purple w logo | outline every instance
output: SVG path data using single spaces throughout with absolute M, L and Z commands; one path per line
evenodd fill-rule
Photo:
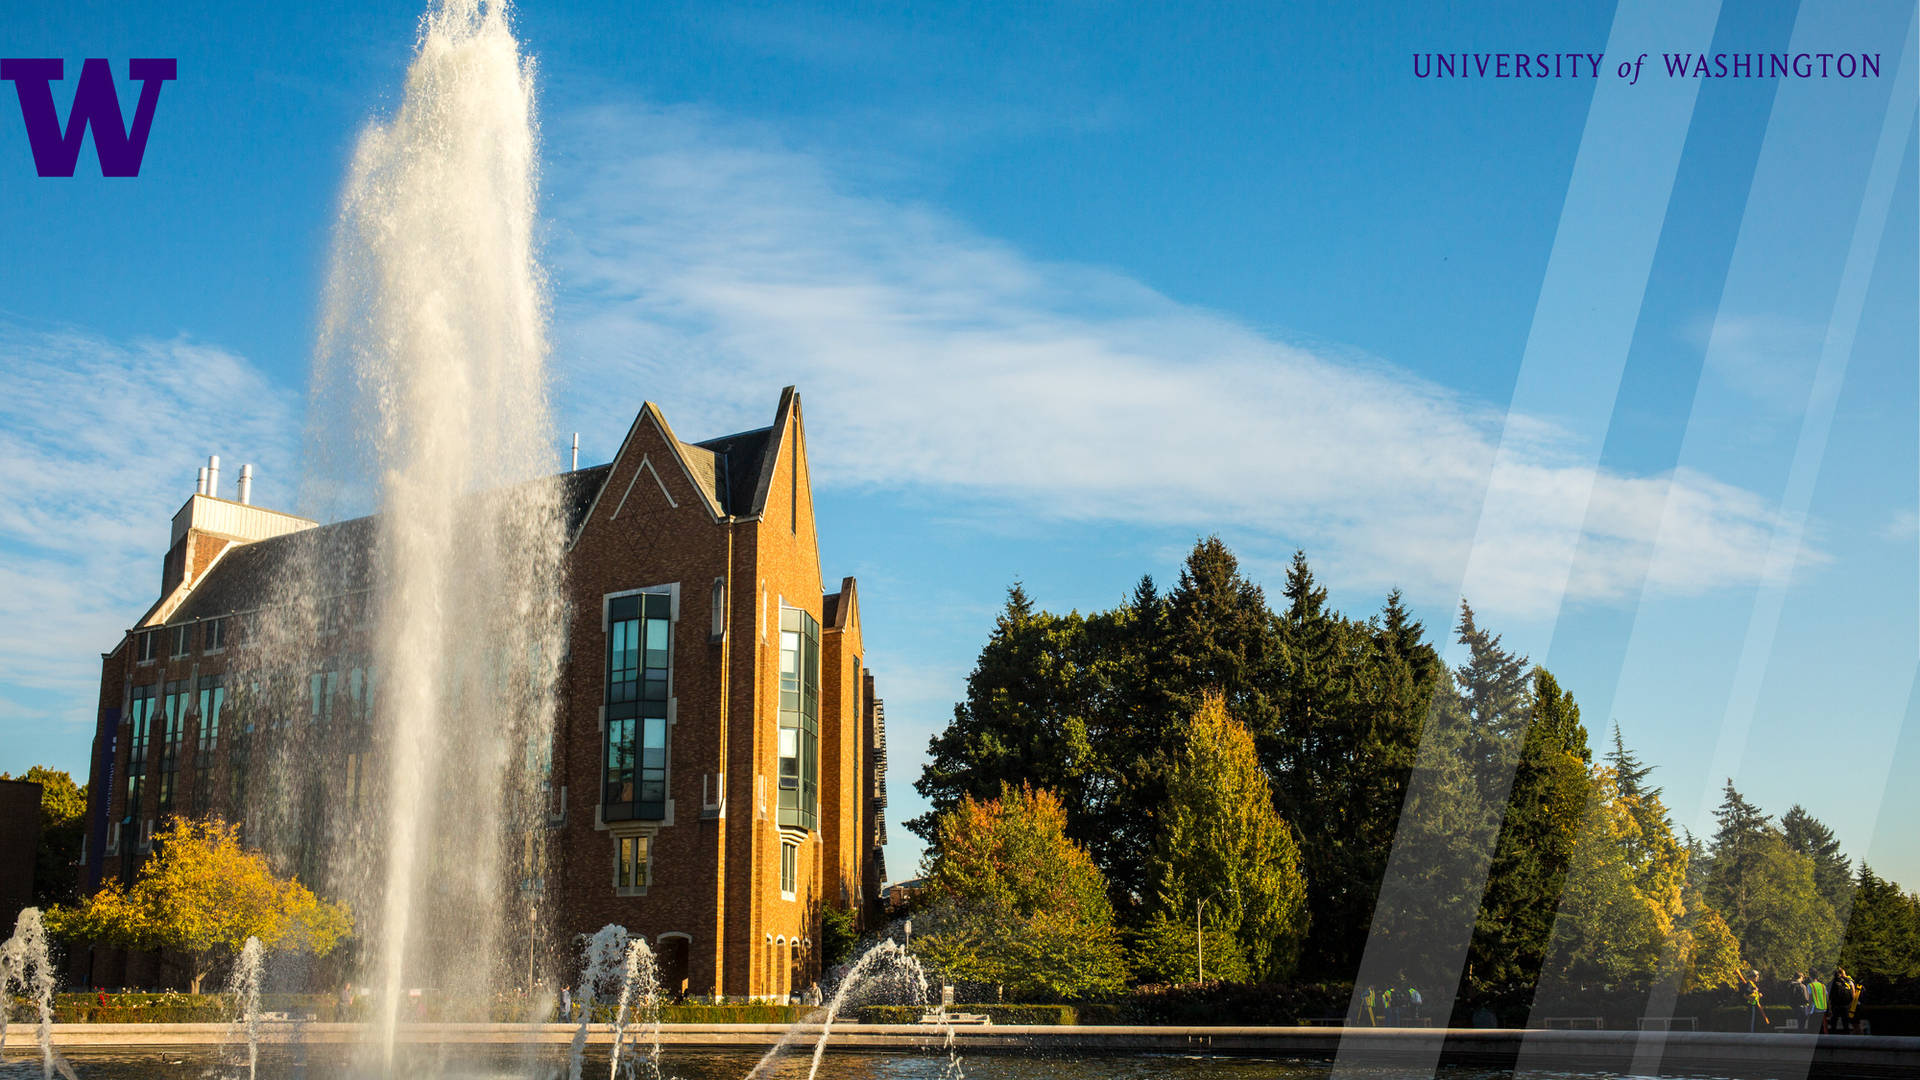
M 101 173 L 109 178 L 138 176 L 162 83 L 176 78 L 176 59 L 140 58 L 129 60 L 129 78 L 143 84 L 130 131 L 125 125 L 115 84 L 106 58 L 85 59 L 65 130 L 61 130 L 50 83 L 64 78 L 64 61 L 56 58 L 0 58 L 0 81 L 13 81 L 39 177 L 73 177 L 84 133 L 91 127 Z

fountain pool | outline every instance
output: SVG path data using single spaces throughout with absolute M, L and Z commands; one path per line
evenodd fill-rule
M 1325 1061 L 1178 1055 L 1075 1056 L 1071 1059 L 1022 1055 L 970 1059 L 970 1075 L 989 1080 L 1330 1080 L 1334 1066 Z M 75 1053 L 68 1056 L 88 1080 L 154 1080 L 158 1078 L 221 1076 L 212 1053 Z M 534 1057 L 518 1052 L 489 1056 L 456 1054 L 434 1061 L 432 1070 L 449 1077 L 508 1080 L 565 1076 L 568 1062 L 564 1047 L 548 1047 Z M 934 1080 L 943 1076 L 947 1063 L 943 1055 L 882 1055 L 836 1052 L 828 1058 L 820 1076 L 836 1080 Z M 345 1080 L 357 1077 L 349 1047 L 262 1048 L 258 1076 L 263 1080 Z M 663 1075 L 681 1080 L 737 1080 L 755 1066 L 757 1052 L 666 1048 L 660 1060 Z M 1465 1067 L 1441 1067 L 1435 1080 L 1620 1080 L 1618 1072 L 1533 1072 Z M 804 1054 L 776 1063 L 763 1075 L 781 1080 L 804 1080 L 812 1063 Z M 0 1066 L 0 1080 L 38 1078 L 38 1061 L 10 1060 Z M 1386 1068 L 1341 1072 L 1358 1080 L 1408 1080 L 1413 1072 Z

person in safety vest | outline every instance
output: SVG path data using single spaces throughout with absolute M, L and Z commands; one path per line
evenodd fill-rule
M 1763 1021 L 1770 1027 L 1771 1021 L 1766 1016 L 1763 1004 L 1763 996 L 1758 982 L 1759 972 L 1755 969 L 1742 976 L 1741 988 L 1744 999 L 1749 1006 L 1749 1032 L 1756 1032 Z
M 1825 1028 L 1828 991 L 1826 983 L 1815 973 L 1810 980 L 1809 991 L 1811 1000 L 1807 1031 L 1822 1032 Z
M 1367 1026 L 1378 1026 L 1379 1020 L 1376 1010 L 1379 1001 L 1375 986 L 1369 984 L 1366 988 L 1364 999 L 1364 1007 Z

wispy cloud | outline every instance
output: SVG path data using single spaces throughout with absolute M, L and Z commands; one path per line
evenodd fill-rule
M 193 340 L 115 342 L 80 329 L 35 328 L 0 320 L 0 540 L 0 724 L 23 738 L 34 724 L 90 725 L 97 699 L 100 653 L 111 647 L 157 595 L 172 514 L 192 491 L 195 472 L 211 451 L 223 455 L 223 488 L 230 493 L 241 461 L 261 463 L 263 495 L 292 488 L 289 471 L 299 436 L 293 400 L 242 357 Z
M 848 487 L 920 487 L 1000 502 L 1044 515 L 1235 531 L 1266 538 L 1274 551 L 1303 544 L 1337 581 L 1367 587 L 1395 584 L 1440 601 L 1457 588 L 1476 530 L 1503 422 L 1524 451 L 1500 483 L 1518 485 L 1530 510 L 1487 536 L 1501 567 L 1475 602 L 1492 610 L 1537 615 L 1556 604 L 1565 571 L 1548 555 L 1585 527 L 1589 540 L 1567 586 L 1567 600 L 1612 602 L 1637 592 L 1643 571 L 1654 588 L 1690 592 L 1761 580 L 1776 513 L 1766 500 L 1694 470 L 1644 477 L 1592 471 L 1554 428 L 1467 398 L 1377 359 L 1278 339 L 1221 314 L 1175 302 L 1129 278 L 1097 267 L 1040 262 L 926 207 L 873 195 L 825 161 L 694 109 L 606 108 L 557 121 L 564 138 L 597 148 L 583 171 L 555 179 L 552 263 L 561 298 L 561 363 L 570 373 L 569 408 L 608 430 L 622 430 L 630 409 L 622 385 L 669 403 L 694 431 L 761 423 L 768 386 L 799 383 L 820 436 L 812 447 L 820 482 Z

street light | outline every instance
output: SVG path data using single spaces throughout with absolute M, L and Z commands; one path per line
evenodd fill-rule
M 904 921 L 903 928 L 905 938 L 904 947 L 910 951 L 912 923 L 910 918 Z

